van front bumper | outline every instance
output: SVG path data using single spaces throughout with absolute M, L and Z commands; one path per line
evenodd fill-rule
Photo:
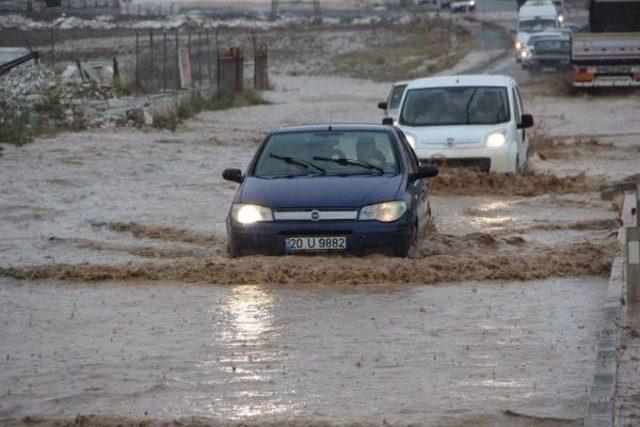
M 508 143 L 503 146 L 498 148 L 476 147 L 478 148 L 428 148 L 418 147 L 415 151 L 421 163 L 429 163 L 444 164 L 454 166 L 459 166 L 478 167 L 483 170 L 488 172 L 503 173 L 516 173 L 516 158 L 517 154 L 515 148 L 511 148 L 511 144 Z

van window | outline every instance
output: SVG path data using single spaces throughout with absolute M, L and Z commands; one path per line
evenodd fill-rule
M 532 20 L 519 21 L 519 31 L 532 33 L 537 32 L 542 32 L 546 30 L 556 28 L 557 24 L 557 19 L 530 19 Z
M 478 124 L 498 124 L 510 121 L 510 113 L 508 93 L 506 87 L 486 87 L 445 87 L 418 89 L 409 90 L 405 96 L 400 117 L 400 123 L 409 126 L 432 126 Z
M 393 87 L 389 95 L 388 102 L 388 109 L 397 109 L 399 106 L 403 95 L 408 84 L 404 84 L 402 85 L 398 85 Z

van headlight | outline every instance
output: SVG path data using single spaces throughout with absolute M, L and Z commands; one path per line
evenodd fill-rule
M 415 150 L 417 145 L 415 136 L 412 135 L 408 133 L 405 133 L 405 136 L 407 141 L 411 147 Z
M 273 221 L 273 215 L 271 209 L 261 206 L 249 204 L 233 204 L 231 211 L 231 215 L 234 220 L 242 224 L 252 224 L 258 222 Z
M 404 201 L 391 201 L 393 202 L 388 202 L 371 205 L 363 207 L 360 211 L 358 219 L 361 220 L 375 220 L 383 222 L 392 222 L 398 220 L 406 212 L 407 208 Z
M 502 131 L 495 132 L 489 135 L 488 136 L 486 140 L 486 146 L 490 148 L 496 148 L 500 147 L 504 145 L 506 141 L 506 131 L 502 130 Z
M 558 18 L 557 17 L 559 23 L 563 23 L 565 19 L 566 18 L 562 15 L 559 15 Z
M 515 49 L 518 50 L 522 49 L 522 43 L 520 41 L 516 41 L 515 44 Z

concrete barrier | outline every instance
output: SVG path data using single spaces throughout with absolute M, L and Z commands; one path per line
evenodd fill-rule
M 633 280 L 633 272 L 640 270 L 640 261 L 636 267 L 629 262 L 635 260 L 634 248 L 629 251 L 629 242 L 636 242 L 640 241 L 638 206 L 638 191 L 628 191 L 625 195 L 621 218 L 621 224 L 618 235 L 618 241 L 624 249 L 623 254 L 615 258 L 612 265 L 604 311 L 604 321 L 597 346 L 597 352 L 592 383 L 589 393 L 587 412 L 585 419 L 585 426 L 592 427 L 606 427 L 614 425 L 614 417 L 616 386 L 618 371 L 618 351 L 620 343 L 622 330 L 627 324 L 627 310 L 637 306 L 637 277 Z

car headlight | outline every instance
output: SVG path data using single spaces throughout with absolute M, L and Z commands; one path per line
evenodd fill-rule
M 273 215 L 271 209 L 257 205 L 247 204 L 233 204 L 231 211 L 231 215 L 234 220 L 242 224 L 252 224 L 258 222 L 269 221 L 273 221 Z
M 516 41 L 515 44 L 515 49 L 518 50 L 522 49 L 522 43 L 520 41 Z
M 563 23 L 565 19 L 566 18 L 562 15 L 559 15 L 557 19 L 558 19 L 558 22 Z
M 471 0 L 469 3 L 470 6 L 475 6 L 476 2 L 475 0 Z
M 500 147 L 504 145 L 506 141 L 506 133 L 503 129 L 503 131 L 499 131 L 491 134 L 487 137 L 486 142 L 486 146 L 490 148 L 496 148 Z
M 410 146 L 415 150 L 417 145 L 416 144 L 416 139 L 413 135 L 406 133 L 405 136 Z
M 520 54 L 521 58 L 525 59 L 526 58 L 530 56 L 530 53 L 525 49 L 526 50 L 522 50 Z
M 406 212 L 407 208 L 404 201 L 392 201 L 363 207 L 360 211 L 359 220 L 375 220 L 383 222 L 392 222 L 398 220 Z

